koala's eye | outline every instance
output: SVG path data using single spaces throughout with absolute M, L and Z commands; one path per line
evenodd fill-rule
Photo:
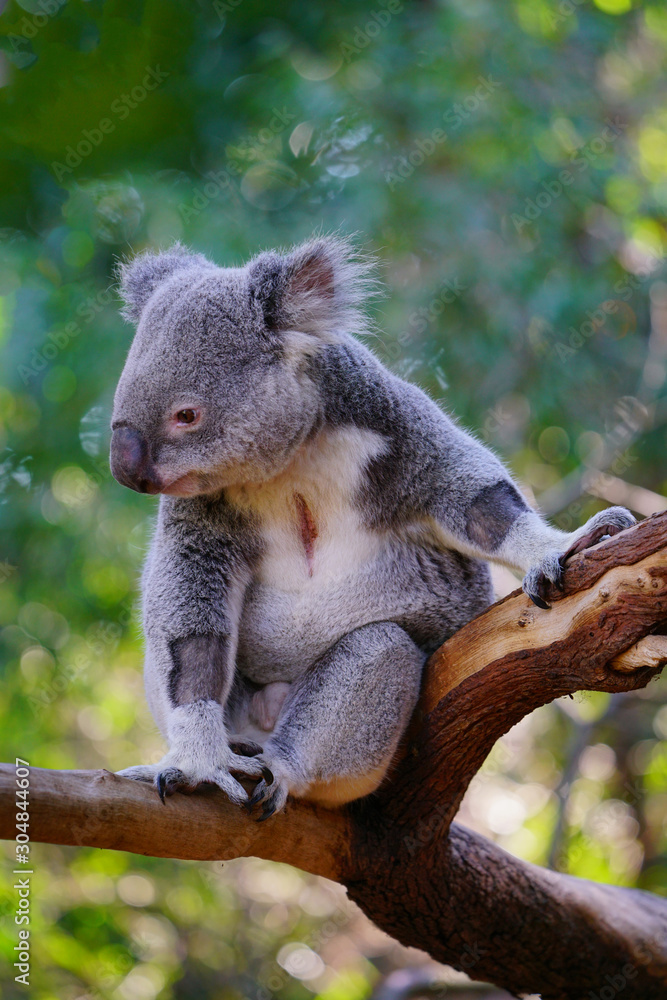
M 178 411 L 175 416 L 176 422 L 178 426 L 191 425 L 199 421 L 200 415 L 200 411 L 193 408 L 185 408 Z

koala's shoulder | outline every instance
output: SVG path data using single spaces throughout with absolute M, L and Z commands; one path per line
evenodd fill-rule
M 236 550 L 240 553 L 249 556 L 259 551 L 261 541 L 258 525 L 251 512 L 243 510 L 228 500 L 223 491 L 212 496 L 200 496 L 181 498 L 165 496 L 161 497 L 158 519 L 154 540 L 156 544 L 171 542 L 186 546 L 191 545 L 193 558 L 201 548 L 213 545 Z

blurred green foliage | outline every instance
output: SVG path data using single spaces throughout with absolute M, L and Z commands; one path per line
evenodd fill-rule
M 0 259 L 0 518 L 0 604 L 2 760 L 20 756 L 38 767 L 118 768 L 159 757 L 162 746 L 142 697 L 140 636 L 133 613 L 138 574 L 156 502 L 118 487 L 107 471 L 109 404 L 132 332 L 119 318 L 112 271 L 118 256 L 180 239 L 222 263 L 237 263 L 262 247 L 290 244 L 318 230 L 352 232 L 380 257 L 388 294 L 374 309 L 380 332 L 374 346 L 393 368 L 423 385 L 504 456 L 524 485 L 565 528 L 609 501 L 626 503 L 642 515 L 665 505 L 667 290 L 664 264 L 667 193 L 667 11 L 661 2 L 554 0 L 455 0 L 408 5 L 397 0 L 327 4 L 156 0 L 11 0 L 0 17 Z M 378 975 L 409 959 L 346 905 L 342 891 L 292 870 L 256 861 L 199 865 L 37 845 L 34 860 L 31 996 L 41 998 L 236 998 L 365 997 Z M 667 713 L 664 681 L 632 697 L 586 696 L 536 712 L 499 744 L 470 790 L 461 817 L 520 855 L 588 877 L 667 892 Z M 8 873 L 3 880 L 2 997 L 26 995 L 12 977 L 16 897 Z

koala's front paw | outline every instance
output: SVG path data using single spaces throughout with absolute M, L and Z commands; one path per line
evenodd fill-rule
M 574 541 L 562 557 L 563 562 L 573 555 L 595 544 L 604 538 L 613 536 L 635 524 L 636 520 L 629 510 L 622 507 L 611 507 L 592 516 L 584 526 L 575 533 Z
M 178 792 L 189 794 L 202 784 L 214 784 L 227 794 L 228 798 L 237 805 L 245 805 L 248 801 L 248 794 L 234 775 L 238 774 L 252 778 L 259 778 L 270 775 L 265 764 L 253 756 L 240 756 L 228 749 L 220 759 L 211 760 L 209 755 L 201 754 L 197 759 L 190 750 L 187 754 L 172 750 L 156 765 L 151 765 L 131 767 L 117 773 L 122 776 L 141 781 L 150 782 L 154 784 L 163 803 L 169 795 Z
M 115 773 L 119 776 L 152 784 L 155 779 L 156 769 L 156 765 L 138 765 L 126 768 Z
M 596 514 L 581 528 L 570 536 L 574 540 L 564 553 L 550 553 L 528 571 L 522 583 L 522 589 L 539 608 L 549 610 L 550 606 L 546 598 L 550 584 L 562 590 L 564 565 L 571 556 L 595 544 L 604 538 L 613 536 L 635 524 L 636 520 L 629 511 L 621 507 L 611 507 Z

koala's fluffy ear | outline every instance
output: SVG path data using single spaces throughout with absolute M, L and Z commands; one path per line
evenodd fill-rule
M 139 319 L 146 304 L 158 285 L 178 271 L 195 266 L 212 266 L 202 255 L 192 253 L 178 243 L 165 251 L 155 252 L 147 251 L 140 254 L 131 260 L 120 263 L 117 268 L 120 293 L 126 304 L 121 313 L 126 319 L 135 322 Z
M 297 247 L 285 255 L 270 251 L 261 254 L 248 264 L 250 291 L 262 308 L 267 326 L 271 329 L 297 330 L 330 340 L 344 332 L 361 333 L 368 328 L 369 322 L 362 308 L 376 289 L 373 258 L 360 256 L 350 244 L 342 239 L 328 237 L 314 239 Z

